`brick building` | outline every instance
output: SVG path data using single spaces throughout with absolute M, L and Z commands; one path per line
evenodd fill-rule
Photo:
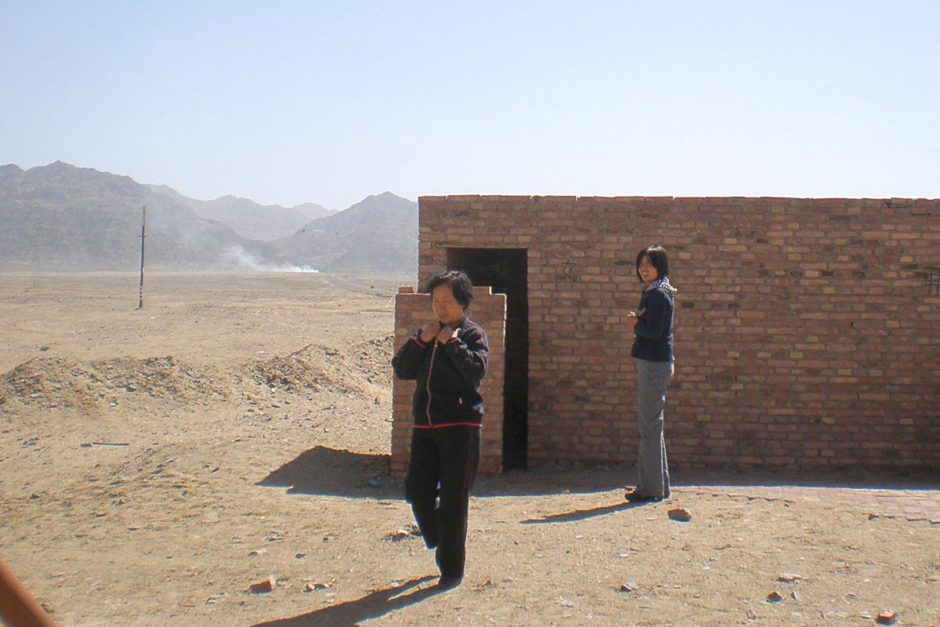
M 483 472 L 562 461 L 632 464 L 636 457 L 635 383 L 626 313 L 637 304 L 642 287 L 633 270 L 637 250 L 659 242 L 670 250 L 671 282 L 678 287 L 675 327 L 676 372 L 667 401 L 665 430 L 671 465 L 679 467 L 856 467 L 940 471 L 940 200 L 742 198 L 452 196 L 419 198 L 419 284 L 446 267 L 464 269 L 479 287 L 469 315 L 488 329 L 494 358 L 483 392 L 487 406 L 481 466 Z M 412 383 L 395 381 L 391 470 L 400 476 L 408 458 Z M 428 296 L 404 287 L 396 302 L 396 349 L 431 314 Z

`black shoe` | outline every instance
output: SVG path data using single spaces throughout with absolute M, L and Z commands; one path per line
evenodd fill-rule
M 437 587 L 442 590 L 447 590 L 452 589 L 460 585 L 462 581 L 462 577 L 449 577 L 441 576 L 438 581 Z
M 624 495 L 625 500 L 631 503 L 636 503 L 656 501 L 661 501 L 662 497 L 655 497 L 641 494 L 634 489 L 632 489 L 627 491 Z

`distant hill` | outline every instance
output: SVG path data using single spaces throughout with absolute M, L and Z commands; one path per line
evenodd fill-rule
M 0 270 L 135 270 L 139 265 L 141 207 L 147 206 L 146 265 L 152 269 L 224 269 L 235 268 L 276 269 L 306 266 L 330 272 L 414 274 L 417 260 L 417 204 L 389 193 L 372 196 L 346 210 L 316 217 L 327 209 L 310 203 L 291 208 L 258 205 L 252 201 L 226 196 L 209 202 L 186 198 L 170 188 L 143 185 L 127 177 L 58 162 L 24 170 L 15 165 L 0 166 Z M 262 229 L 248 230 L 250 222 L 261 222 L 271 213 L 272 232 L 289 232 L 291 222 L 302 224 L 288 236 L 262 243 Z M 219 218 L 227 216 L 253 237 L 241 236 L 232 225 Z
M 271 240 L 285 237 L 293 233 L 311 220 L 329 216 L 336 212 L 314 203 L 306 203 L 289 208 L 278 205 L 261 205 L 249 199 L 232 196 L 225 196 L 209 201 L 196 200 L 185 196 L 166 186 L 148 186 L 153 190 L 175 199 L 189 207 L 200 217 L 220 222 L 227 225 L 239 235 L 248 239 Z
M 226 250 L 238 249 L 259 255 L 260 244 L 242 238 L 222 223 L 201 218 L 182 203 L 155 192 L 127 177 L 56 162 L 24 171 L 14 165 L 0 166 L 0 267 L 8 269 L 91 270 L 133 270 L 139 263 L 141 216 L 142 207 L 147 205 L 147 263 L 152 267 L 195 268 L 225 267 Z
M 379 272 L 413 274 L 417 272 L 418 209 L 416 202 L 386 192 L 378 195 L 373 195 L 339 213 L 311 221 L 291 236 L 267 243 L 269 259 L 286 263 L 311 266 L 327 272 L 356 273 Z

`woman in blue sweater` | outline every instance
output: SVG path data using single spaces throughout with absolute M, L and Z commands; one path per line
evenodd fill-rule
M 667 459 L 663 430 L 666 391 L 674 371 L 673 336 L 672 332 L 675 294 L 677 290 L 669 283 L 667 252 L 660 246 L 650 246 L 640 251 L 636 258 L 636 274 L 645 285 L 638 310 L 629 312 L 628 319 L 633 328 L 635 337 L 631 353 L 635 361 L 637 373 L 637 389 L 638 421 L 640 433 L 637 486 L 624 494 L 627 501 L 634 502 L 661 500 L 670 496 L 670 488 Z

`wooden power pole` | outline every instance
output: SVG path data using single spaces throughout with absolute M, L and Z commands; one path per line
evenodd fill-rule
M 144 264 L 145 242 L 146 235 L 145 231 L 146 229 L 146 206 L 143 206 L 142 211 L 142 223 L 140 239 L 141 239 L 140 267 L 139 300 L 138 309 L 142 309 L 143 305 Z

